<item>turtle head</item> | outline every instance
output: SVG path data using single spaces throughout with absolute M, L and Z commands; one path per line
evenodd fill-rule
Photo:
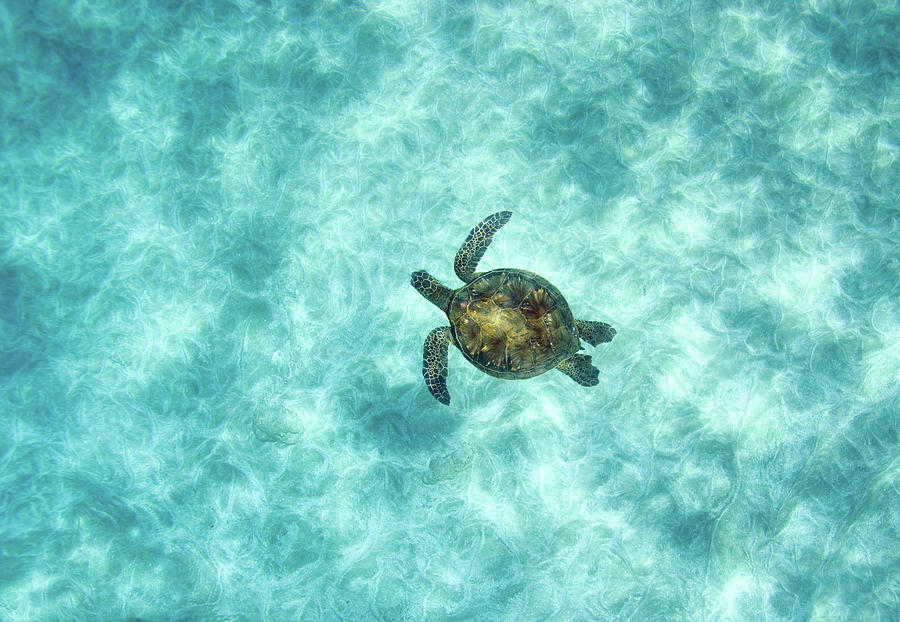
M 410 281 L 411 285 L 425 298 L 437 306 L 446 313 L 453 295 L 453 291 L 444 286 L 434 277 L 423 270 L 419 270 L 412 273 Z

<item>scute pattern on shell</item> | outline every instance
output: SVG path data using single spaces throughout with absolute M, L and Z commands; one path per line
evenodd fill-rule
M 492 375 L 509 378 L 525 378 L 537 375 L 553 367 L 579 349 L 580 344 L 574 329 L 574 319 L 565 300 L 555 287 L 538 275 L 523 270 L 501 269 L 483 274 L 456 292 L 449 311 L 452 332 L 457 343 L 467 359 L 484 371 Z

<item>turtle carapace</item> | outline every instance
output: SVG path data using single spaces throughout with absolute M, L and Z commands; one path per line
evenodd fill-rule
M 513 212 L 503 211 L 491 215 L 472 229 L 456 256 L 454 266 L 457 275 L 465 284 L 455 291 L 446 287 L 425 271 L 415 271 L 411 278 L 412 287 L 447 314 L 449 325 L 436 328 L 426 337 L 423 359 L 423 373 L 427 387 L 434 397 L 443 404 L 449 404 L 451 398 L 446 387 L 448 350 L 450 342 L 457 347 L 469 362 L 491 376 L 507 379 L 531 378 L 555 367 L 583 386 L 597 386 L 599 372 L 591 363 L 591 357 L 579 353 L 582 338 L 593 346 L 612 340 L 617 331 L 607 323 L 575 319 L 565 299 L 558 289 L 541 276 L 525 270 L 503 268 L 480 273 L 474 271 L 495 234 L 510 218 Z

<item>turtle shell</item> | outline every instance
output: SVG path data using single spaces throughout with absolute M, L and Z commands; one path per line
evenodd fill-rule
M 580 349 L 580 342 L 574 327 L 574 318 L 566 301 L 558 289 L 541 276 L 524 270 L 498 269 L 484 273 L 455 292 L 448 310 L 452 337 L 457 346 L 469 361 L 484 372 L 496 377 L 514 379 L 533 377 L 555 367 Z

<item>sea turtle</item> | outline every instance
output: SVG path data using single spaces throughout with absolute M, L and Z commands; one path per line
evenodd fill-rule
M 607 323 L 575 319 L 565 299 L 556 287 L 538 274 L 519 269 L 503 268 L 477 273 L 476 267 L 496 233 L 512 216 L 512 211 L 500 211 L 488 217 L 471 230 L 457 254 L 454 263 L 455 274 L 466 284 L 455 291 L 446 287 L 423 269 L 412 273 L 410 285 L 447 315 L 450 325 L 436 328 L 427 336 L 424 344 L 423 373 L 428 390 L 442 405 L 451 403 L 446 384 L 448 369 L 448 344 L 453 343 L 471 364 L 491 376 L 506 379 L 530 379 L 555 367 L 583 386 L 597 386 L 599 372 L 591 363 L 591 356 L 576 353 L 582 349 L 580 338 L 593 345 L 611 341 L 617 331 Z

